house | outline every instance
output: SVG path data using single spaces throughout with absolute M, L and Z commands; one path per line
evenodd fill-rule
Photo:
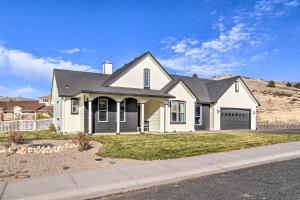
M 174 75 L 169 74 L 150 52 L 146 52 L 123 66 L 119 69 L 113 72 L 111 63 L 107 61 L 103 63 L 103 73 L 96 73 L 54 69 L 52 83 L 53 114 L 55 125 L 63 132 L 73 132 L 102 133 L 107 132 L 116 133 L 153 131 L 154 132 L 176 132 L 201 130 L 256 129 L 256 108 L 259 104 L 254 96 L 240 77 L 234 77 L 218 81 L 193 77 Z
M 36 115 L 37 113 L 41 113 L 46 116 L 50 117 L 49 114 L 49 107 L 45 106 L 45 104 L 41 104 L 37 101 L 33 100 L 23 100 L 25 101 L 20 100 L 16 101 L 9 100 L 7 101 L 0 101 L 0 121 L 4 121 L 25 120 L 34 120 L 36 119 Z
M 39 103 L 44 104 L 47 106 L 51 106 L 52 104 L 51 99 L 51 95 L 46 95 L 48 96 L 44 96 L 38 97 Z

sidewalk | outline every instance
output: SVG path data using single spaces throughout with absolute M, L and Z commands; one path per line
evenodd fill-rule
M 105 169 L 99 169 L 78 173 L 74 173 L 56 176 L 51 176 L 21 180 L 7 182 L 0 182 L 0 200 L 21 199 L 43 200 L 52 199 L 80 199 L 93 198 L 107 195 L 117 193 L 140 189 L 151 186 L 169 183 L 176 181 L 218 173 L 251 166 L 300 157 L 300 142 L 290 142 L 290 143 L 251 148 L 234 151 L 178 159 L 155 161 L 149 163 L 132 166 L 127 166 Z

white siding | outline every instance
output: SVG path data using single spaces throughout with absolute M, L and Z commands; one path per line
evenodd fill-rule
M 254 99 L 250 94 L 248 90 L 241 80 L 239 80 L 240 87 L 239 88 L 239 92 L 235 92 L 235 84 L 232 85 L 223 95 L 218 101 L 211 109 L 212 114 L 213 112 L 213 116 L 212 118 L 213 122 L 211 128 L 213 130 L 220 130 L 220 112 L 222 107 L 233 108 L 247 109 L 251 110 L 251 129 L 254 130 L 256 129 L 256 110 L 257 104 Z M 253 112 L 254 110 L 255 114 Z
M 171 124 L 170 121 L 170 106 L 168 106 L 167 113 L 166 111 L 167 124 L 166 128 L 167 132 L 174 132 L 174 131 L 178 132 L 183 131 L 194 131 L 194 108 L 196 100 L 196 99 L 180 81 L 176 86 L 169 91 L 169 93 L 177 98 L 169 100 L 178 100 L 185 101 L 186 103 L 186 124 Z
M 56 81 L 56 79 L 54 75 L 52 85 L 52 89 L 51 93 L 53 105 L 53 119 L 54 125 L 55 125 L 57 129 L 61 129 L 62 124 L 61 123 L 62 117 L 61 108 L 62 98 L 58 96 L 58 91 Z
M 80 121 L 80 115 L 78 114 L 71 114 L 71 98 L 64 98 L 63 103 L 63 132 L 76 132 L 81 131 L 80 126 L 81 122 Z
M 111 86 L 119 87 L 140 88 L 144 88 L 144 69 L 146 68 L 150 70 L 150 89 L 154 89 L 159 90 L 163 88 L 164 86 L 170 82 L 170 80 L 168 76 L 164 71 L 150 56 L 146 56 L 145 58 L 134 66 L 127 72 L 121 77 L 113 83 L 112 82 Z
M 149 101 L 145 103 L 145 121 L 149 121 L 149 131 L 154 132 L 160 131 L 160 102 L 156 100 L 149 100 Z

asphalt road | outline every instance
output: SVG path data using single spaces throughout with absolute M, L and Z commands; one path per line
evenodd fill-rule
M 101 199 L 112 200 L 124 200 L 128 199 L 135 200 L 146 200 L 144 199 L 158 200 L 162 199 L 165 200 L 169 199 L 184 200 L 234 200 L 238 199 L 253 200 L 268 200 L 270 199 L 275 200 L 279 199 L 294 200 L 300 200 L 300 159 L 293 159 L 295 160 L 286 161 L 259 166 L 225 173 L 187 180 L 172 184 L 155 187 L 147 189 L 109 197 L 103 198 Z

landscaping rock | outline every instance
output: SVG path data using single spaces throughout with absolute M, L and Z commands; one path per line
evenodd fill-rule
M 67 166 L 63 166 L 63 170 L 67 170 L 71 168 Z
M 27 160 L 23 159 L 22 158 L 19 162 L 22 164 L 24 164 L 28 162 Z

